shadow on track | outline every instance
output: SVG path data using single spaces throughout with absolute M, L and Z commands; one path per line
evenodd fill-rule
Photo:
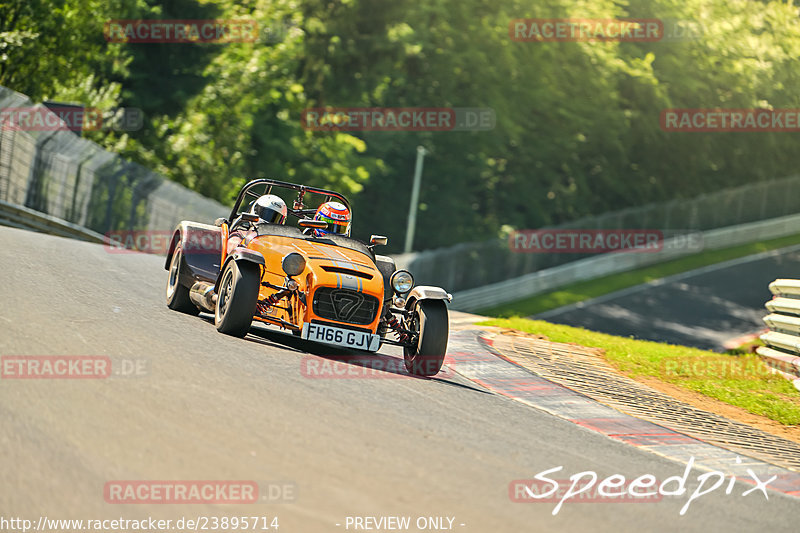
M 274 348 L 289 350 L 298 353 L 308 354 L 329 362 L 325 370 L 355 377 L 351 371 L 345 371 L 341 365 L 348 365 L 359 369 L 362 377 L 370 374 L 374 377 L 378 377 L 382 374 L 393 375 L 413 379 L 431 381 L 487 394 L 492 394 L 485 390 L 466 383 L 457 382 L 452 380 L 457 379 L 466 381 L 466 379 L 456 375 L 454 371 L 445 367 L 435 376 L 427 377 L 411 375 L 406 369 L 403 358 L 385 354 L 349 350 L 305 340 L 291 334 L 277 330 L 263 324 L 254 322 L 244 340 Z M 200 318 L 213 325 L 214 321 L 213 315 L 201 314 Z

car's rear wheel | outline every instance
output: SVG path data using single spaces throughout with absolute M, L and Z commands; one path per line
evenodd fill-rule
M 415 308 L 407 323 L 409 329 L 418 333 L 418 339 L 415 347 L 404 347 L 404 355 L 405 365 L 410 374 L 421 376 L 433 376 L 439 372 L 443 364 L 446 352 L 449 332 L 448 315 L 446 305 L 443 300 L 421 300 L 415 304 Z
M 180 274 L 183 267 L 183 259 L 182 250 L 179 243 L 173 253 L 170 264 L 166 292 L 166 297 L 167 305 L 170 309 L 193 315 L 199 314 L 199 310 L 191 301 L 189 297 L 189 289 L 181 284 Z
M 215 323 L 217 330 L 222 333 L 238 337 L 244 337 L 250 328 L 255 311 L 259 293 L 261 272 L 259 265 L 252 263 L 230 261 L 223 272 L 219 288 L 215 310 Z

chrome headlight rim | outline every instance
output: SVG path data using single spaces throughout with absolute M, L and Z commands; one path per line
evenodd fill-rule
M 306 260 L 304 256 L 296 252 L 291 252 L 282 258 L 281 266 L 287 276 L 291 277 L 299 275 L 305 270 L 306 264 Z
M 393 273 L 390 279 L 390 285 L 396 294 L 404 294 L 409 292 L 414 287 L 414 279 L 412 274 L 408 271 L 404 269 L 400 269 Z

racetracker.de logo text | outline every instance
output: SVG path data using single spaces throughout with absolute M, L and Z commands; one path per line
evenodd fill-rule
M 660 123 L 662 131 L 671 132 L 800 132 L 800 109 L 675 109 L 664 109 L 660 115 Z
M 253 20 L 112 20 L 105 23 L 104 28 L 104 35 L 107 42 L 136 44 L 143 43 L 232 43 L 257 42 L 259 35 L 258 23 Z
M 662 250 L 664 237 L 660 230 L 645 230 L 641 229 L 627 230 L 591 230 L 544 229 L 540 230 L 520 230 L 512 232 L 509 236 L 509 245 L 512 252 L 527 253 L 604 253 L 621 251 L 636 252 L 657 252 Z
M 33 379 L 58 380 L 69 379 L 96 379 L 140 377 L 149 374 L 150 368 L 149 360 L 142 358 L 128 358 L 103 356 L 43 355 L 8 355 L 0 357 L 0 378 L 5 380 L 14 379 L 28 380 Z
M 84 108 L 76 106 L 53 107 L 37 106 L 23 107 L 9 107 L 0 109 L 0 122 L 3 128 L 25 131 L 69 131 L 76 132 L 101 130 L 103 123 L 102 113 L 96 108 Z
M 512 40 L 521 42 L 600 41 L 652 42 L 661 40 L 664 35 L 664 23 L 658 19 L 604 19 L 562 18 L 544 19 L 532 18 L 511 20 L 509 24 L 509 35 Z
M 134 481 L 108 481 L 104 487 L 104 498 L 107 503 L 118 504 L 241 504 L 257 503 L 259 491 L 257 483 L 253 481 Z
M 315 131 L 486 131 L 494 129 L 496 122 L 496 115 L 492 108 L 427 108 L 419 107 L 397 108 L 374 108 L 314 108 L 306 109 L 302 112 L 301 123 L 304 129 Z
M 110 253 L 127 253 L 138 252 L 167 255 L 173 236 L 173 231 L 155 230 L 119 230 L 109 232 L 105 234 L 109 241 L 104 248 Z M 217 231 L 199 229 L 190 233 L 189 237 L 182 242 L 183 253 L 200 254 L 221 254 L 221 234 Z
M 314 356 L 304 356 L 300 362 L 300 370 L 303 377 L 310 379 L 394 379 L 410 377 L 403 360 L 398 358 L 389 358 L 382 356 L 343 356 L 335 360 Z M 441 379 L 452 377 L 452 372 L 446 366 L 434 377 Z

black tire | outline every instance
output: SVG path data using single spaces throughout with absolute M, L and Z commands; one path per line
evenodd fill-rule
M 406 367 L 409 373 L 419 376 L 433 376 L 441 370 L 446 353 L 449 332 L 448 315 L 446 304 L 443 300 L 423 300 L 416 303 L 416 308 L 408 323 L 415 331 L 419 331 L 417 346 L 412 348 L 404 347 L 404 358 Z
M 200 311 L 191 301 L 189 297 L 189 289 L 182 284 L 180 276 L 183 265 L 182 249 L 178 243 L 173 253 L 170 264 L 166 290 L 166 296 L 167 306 L 173 310 L 192 315 L 198 315 Z
M 220 283 L 215 310 L 215 323 L 217 330 L 222 333 L 237 337 L 244 337 L 250 328 L 257 304 L 261 279 L 261 271 L 259 265 L 252 263 L 245 263 L 239 264 L 235 261 L 230 261 L 223 272 Z

